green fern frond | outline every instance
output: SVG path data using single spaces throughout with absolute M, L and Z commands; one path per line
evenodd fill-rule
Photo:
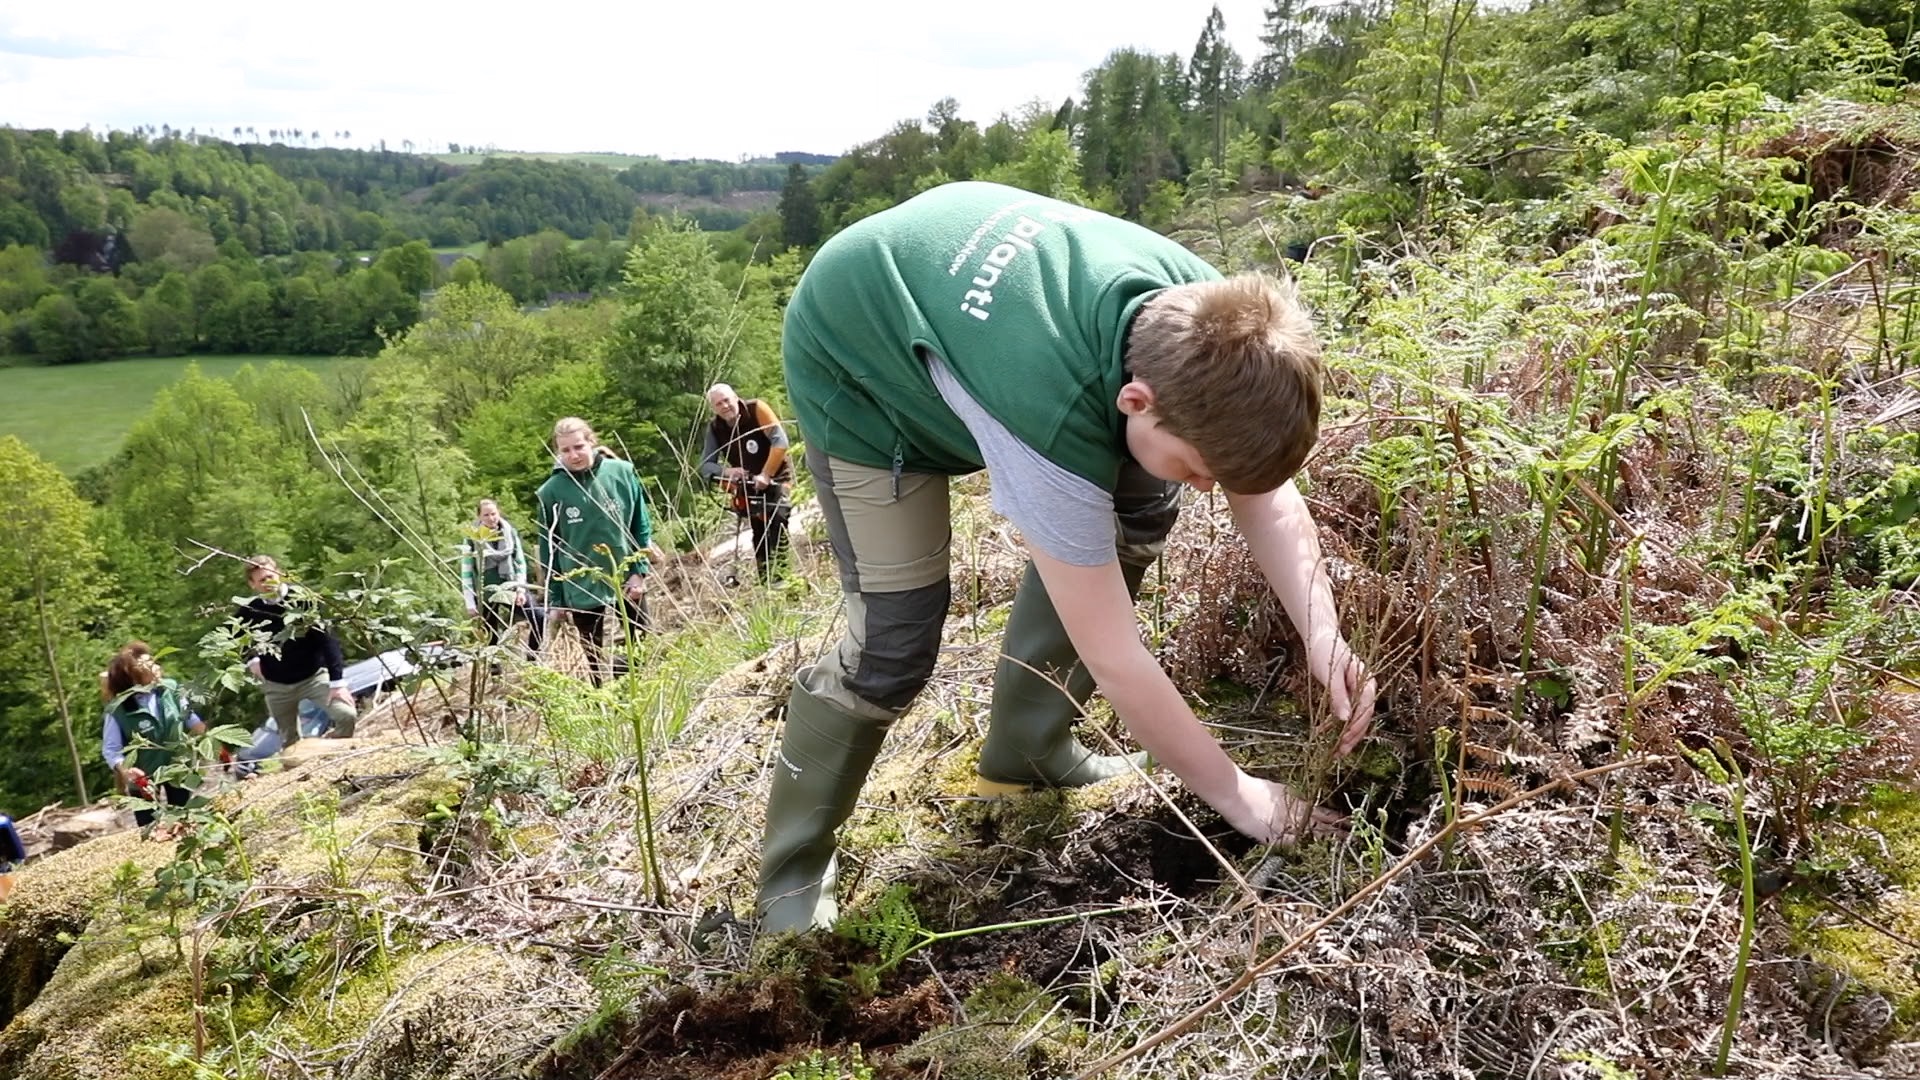
M 880 954 L 883 968 L 889 966 L 918 946 L 928 936 L 912 904 L 907 885 L 895 883 L 876 902 L 871 911 L 860 915 L 849 915 L 841 921 L 839 929 L 842 934 L 874 949 Z

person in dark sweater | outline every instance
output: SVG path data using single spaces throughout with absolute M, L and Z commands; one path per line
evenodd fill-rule
M 700 474 L 709 481 L 727 485 L 732 492 L 734 511 L 749 522 L 758 574 L 763 583 L 772 581 L 786 541 L 792 469 L 787 457 L 790 442 L 781 423 L 769 405 L 758 399 L 741 399 L 731 386 L 721 382 L 708 389 L 707 398 L 715 417 L 706 431 Z
M 295 618 L 297 632 L 290 633 L 286 623 L 290 613 L 311 616 L 311 602 L 299 595 L 296 588 L 281 580 L 279 567 L 272 557 L 260 554 L 249 561 L 248 584 L 257 595 L 236 610 L 236 616 L 253 641 L 247 650 L 249 671 L 261 681 L 268 709 L 287 748 L 301 739 L 298 719 L 301 702 L 309 702 L 326 712 L 333 722 L 331 737 L 344 738 L 352 736 L 358 711 L 344 676 L 344 658 L 338 638 L 322 624 L 309 618 Z

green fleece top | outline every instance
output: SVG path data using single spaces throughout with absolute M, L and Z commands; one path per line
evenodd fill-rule
M 806 440 L 829 455 L 872 467 L 958 475 L 984 467 L 980 451 L 963 424 L 941 398 L 922 359 L 925 351 L 942 357 L 969 394 L 1025 444 L 1062 467 L 1111 491 L 1125 457 L 1124 423 L 1114 400 L 1125 381 L 1124 351 L 1128 328 L 1143 303 L 1168 286 L 1220 278 L 1207 262 L 1152 230 L 1103 214 L 998 184 L 963 182 L 943 185 L 842 230 L 822 247 L 804 274 L 784 317 L 783 354 L 789 389 Z
M 620 583 L 631 573 L 647 574 L 650 568 L 645 555 L 651 541 L 651 528 L 645 497 L 631 463 L 615 458 L 597 456 L 592 467 L 574 474 L 558 464 L 537 492 L 539 523 L 538 555 L 548 577 L 547 595 L 550 606 L 584 609 L 611 605 L 618 592 L 603 579 L 610 575 Z M 603 544 L 607 552 L 594 550 Z

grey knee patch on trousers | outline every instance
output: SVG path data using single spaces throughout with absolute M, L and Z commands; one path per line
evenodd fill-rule
M 865 639 L 858 665 L 846 682 L 848 689 L 872 704 L 895 712 L 905 709 L 925 686 L 936 664 L 944 617 L 950 603 L 951 587 L 949 578 L 935 584 L 901 592 L 860 594 L 865 608 Z

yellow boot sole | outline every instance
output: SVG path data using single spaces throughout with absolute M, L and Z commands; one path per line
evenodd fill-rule
M 974 796 L 984 798 L 999 798 L 1030 793 L 1036 789 L 1030 784 L 994 781 L 976 774 L 975 781 Z

